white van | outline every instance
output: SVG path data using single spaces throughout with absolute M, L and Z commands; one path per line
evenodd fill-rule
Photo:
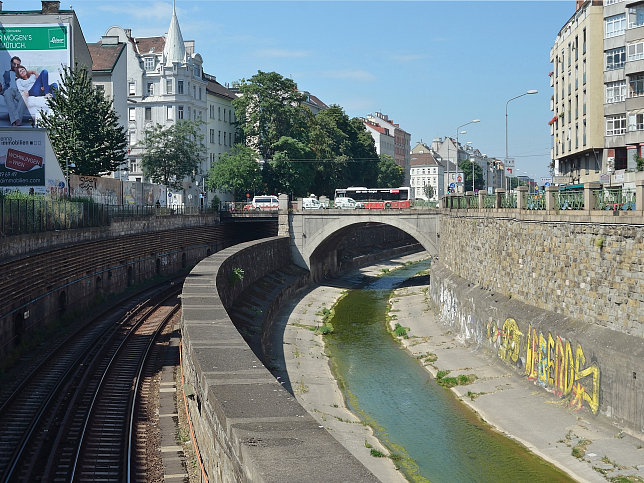
M 302 199 L 302 209 L 322 209 L 323 207 L 321 203 L 317 199 L 309 197 Z
M 355 201 L 351 198 L 347 197 L 338 197 L 340 198 L 335 198 L 334 203 L 335 208 L 342 209 L 356 209 L 357 205 Z
M 250 211 L 248 210 L 263 211 L 274 211 L 279 209 L 279 201 L 277 196 L 271 195 L 263 195 L 261 196 L 254 196 L 250 204 L 245 205 L 243 210 Z

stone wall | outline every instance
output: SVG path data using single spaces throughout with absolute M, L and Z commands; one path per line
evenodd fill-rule
M 253 284 L 269 273 L 291 263 L 289 237 L 276 237 L 237 245 L 210 256 L 195 267 L 186 280 L 182 295 L 182 358 L 185 387 L 189 389 L 188 406 L 207 477 L 210 482 L 237 481 L 297 482 L 306 480 L 333 482 L 378 480 L 301 407 L 297 401 L 279 384 L 246 343 L 233 324 L 226 310 Z
M 439 308 L 441 321 L 451 327 L 463 339 L 495 354 L 499 359 L 536 384 L 564 398 L 574 407 L 610 417 L 626 428 L 640 432 L 644 431 L 644 274 L 644 251 L 642 226 L 577 223 L 548 223 L 533 220 L 445 216 L 441 221 L 440 260 L 433 264 L 430 289 L 433 300 Z
M 218 215 L 198 214 L 200 215 L 180 215 L 134 217 L 112 220 L 109 226 L 101 227 L 43 232 L 9 237 L 0 237 L 0 260 L 4 261 L 8 259 L 23 256 L 44 250 L 48 250 L 60 246 L 124 236 L 189 227 L 208 226 L 216 224 L 218 220 Z

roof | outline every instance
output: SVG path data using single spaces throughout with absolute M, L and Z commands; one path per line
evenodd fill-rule
M 173 3 L 173 9 L 172 16 L 166 39 L 166 40 L 163 52 L 166 59 L 166 65 L 170 66 L 174 63 L 180 63 L 185 60 L 186 50 L 176 14 L 176 12 Z
M 419 166 L 442 166 L 436 160 L 431 153 L 420 153 L 418 154 L 412 154 L 410 160 L 410 166 L 414 167 Z
M 231 100 L 236 98 L 234 92 L 222 85 L 216 81 L 214 76 L 206 74 L 202 77 L 207 81 L 206 90 L 208 92 Z
M 165 45 L 165 37 L 150 37 L 134 38 L 130 38 L 134 46 L 136 52 L 142 55 L 152 52 L 158 53 L 162 53 Z
M 321 109 L 328 109 L 328 106 L 318 98 L 316 96 L 309 94 L 309 102 L 317 106 Z
M 111 72 L 114 68 L 120 56 L 125 48 L 125 43 L 108 44 L 104 44 L 100 41 L 96 43 L 87 43 L 92 60 L 92 71 L 107 71 Z

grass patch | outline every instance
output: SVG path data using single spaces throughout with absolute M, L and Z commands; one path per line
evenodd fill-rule
M 317 328 L 315 332 L 320 334 L 323 335 L 327 335 L 333 333 L 334 329 L 331 323 L 324 323 L 324 324 Z
M 436 362 L 438 358 L 436 354 L 434 353 L 428 353 L 423 359 L 424 362 L 427 363 L 431 363 Z
M 577 444 L 573 447 L 572 451 L 572 455 L 577 458 L 579 459 L 583 459 L 588 446 L 592 443 L 592 441 L 583 439 L 584 440 L 579 440 Z
M 474 392 L 468 391 L 467 394 L 468 397 L 473 401 L 478 397 L 487 393 L 483 392 Z
M 371 456 L 375 457 L 380 458 L 385 456 L 385 454 L 378 450 L 374 448 L 371 448 L 370 451 Z
M 477 376 L 473 374 L 466 375 L 462 374 L 456 377 L 447 377 L 450 371 L 446 370 L 442 370 L 437 372 L 436 378 L 436 382 L 440 385 L 447 388 L 451 388 L 460 385 L 466 385 L 470 384 L 476 380 Z
M 408 338 L 407 330 L 409 329 L 400 325 L 402 324 L 396 323 L 394 329 L 394 334 L 397 338 L 398 337 Z
M 638 476 L 634 475 L 630 475 L 626 476 L 622 475 L 617 475 L 617 476 L 609 478 L 607 479 L 612 483 L 644 483 L 644 479 Z

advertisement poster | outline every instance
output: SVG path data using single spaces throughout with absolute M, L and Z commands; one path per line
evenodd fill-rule
M 47 102 L 48 98 L 54 96 L 60 83 L 60 75 L 62 68 L 69 65 L 71 57 L 69 38 L 69 24 L 21 25 L 6 25 L 2 24 L 0 30 L 0 126 L 29 127 L 38 124 L 41 110 L 48 111 Z
M 19 187 L 45 187 L 45 140 L 42 131 L 15 130 L 10 133 L 4 130 L 0 136 L 0 189 Z

